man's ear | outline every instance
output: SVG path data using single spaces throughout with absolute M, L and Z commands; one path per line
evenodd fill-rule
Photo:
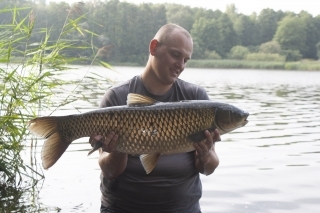
M 154 39 L 152 39 L 149 46 L 149 51 L 152 56 L 154 56 L 155 52 L 156 52 L 156 48 L 157 48 L 159 43 L 158 40 Z

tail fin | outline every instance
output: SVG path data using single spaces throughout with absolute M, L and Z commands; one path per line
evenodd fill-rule
M 34 134 L 46 139 L 43 145 L 41 153 L 42 163 L 44 169 L 47 169 L 54 165 L 59 158 L 60 158 L 67 148 L 72 141 L 66 141 L 62 134 L 59 130 L 59 124 L 58 120 L 63 117 L 51 117 L 42 117 L 36 118 L 30 121 L 28 129 Z

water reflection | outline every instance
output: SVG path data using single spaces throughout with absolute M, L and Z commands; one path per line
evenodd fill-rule
M 12 186 L 6 186 L 0 188 L 0 212 L 3 213 L 13 213 L 30 212 L 34 213 L 39 212 L 37 213 L 48 212 L 59 212 L 60 209 L 56 207 L 49 207 L 39 202 L 38 198 L 39 190 L 38 186 L 33 186 L 29 188 Z

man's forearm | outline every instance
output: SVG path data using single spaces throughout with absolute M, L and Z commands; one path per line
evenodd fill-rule
M 102 152 L 100 149 L 99 165 L 102 171 L 103 177 L 109 180 L 115 179 L 117 177 L 121 174 L 122 174 L 125 169 L 127 165 L 127 161 L 128 157 L 127 154 L 116 152 L 107 153 L 109 152 Z
M 201 173 L 205 175 L 209 175 L 213 173 L 216 168 L 217 168 L 219 164 L 219 160 L 216 154 L 214 149 L 212 149 L 208 152 L 207 161 L 205 162 L 203 162 L 200 157 L 199 157 L 197 152 L 194 154 L 196 155 L 195 158 L 196 162 L 195 163 L 197 170 Z

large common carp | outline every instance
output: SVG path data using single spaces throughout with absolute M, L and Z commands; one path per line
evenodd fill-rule
M 218 127 L 221 135 L 230 132 L 247 124 L 248 113 L 232 105 L 204 100 L 184 101 L 163 103 L 145 96 L 130 93 L 128 97 L 126 106 L 117 106 L 104 108 L 85 113 L 65 116 L 55 116 L 39 117 L 34 119 L 29 122 L 29 130 L 33 133 L 46 139 L 42 148 L 42 164 L 45 170 L 49 168 L 60 158 L 72 141 L 82 137 L 88 137 L 94 133 L 98 133 L 105 137 L 112 131 L 119 135 L 118 139 L 116 143 L 116 150 L 123 153 L 140 155 L 141 162 L 147 173 L 151 172 L 156 164 L 158 159 L 161 154 L 169 154 L 187 152 L 194 150 L 193 142 L 199 142 L 205 139 L 204 131 L 207 130 L 211 131 Z M 95 150 L 99 148 L 99 143 L 88 153 L 90 154 Z

